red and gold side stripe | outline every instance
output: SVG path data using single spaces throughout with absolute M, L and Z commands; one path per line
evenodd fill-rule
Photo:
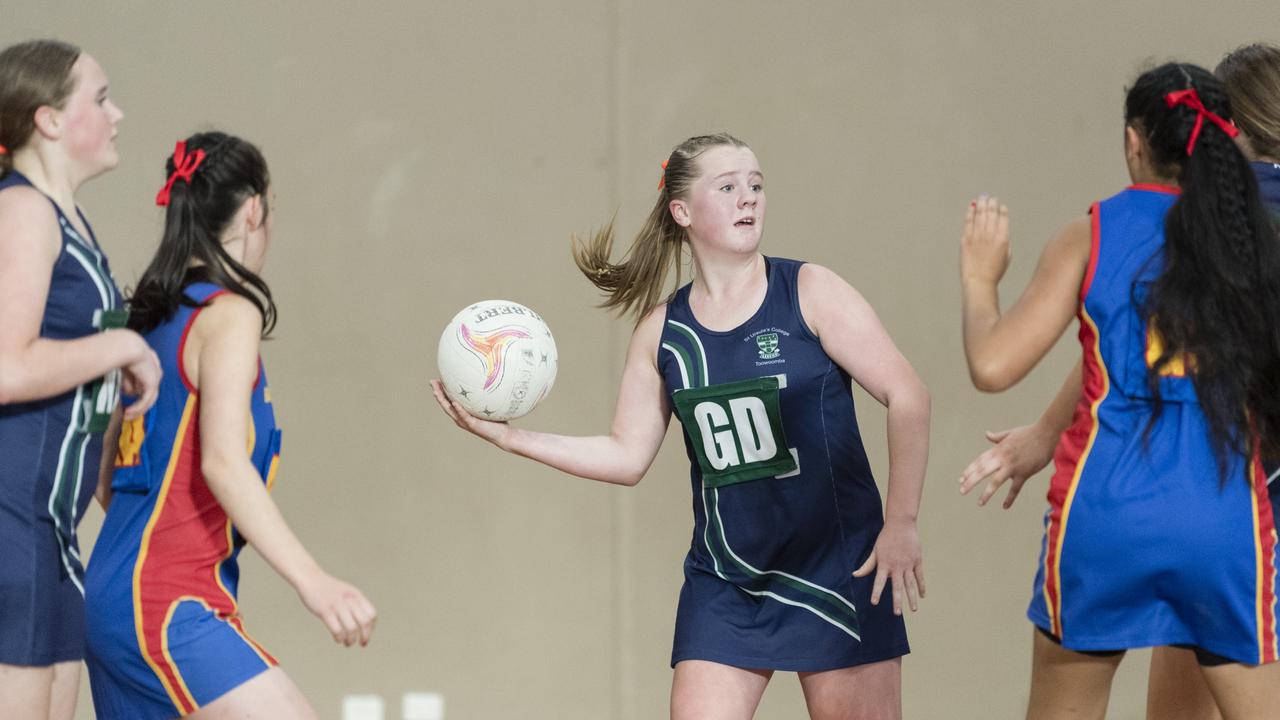
M 1276 531 L 1273 513 L 1268 492 L 1267 479 L 1259 454 L 1255 452 L 1248 467 L 1253 491 L 1252 496 L 1256 566 L 1256 620 L 1259 663 L 1270 663 L 1280 658 L 1280 641 L 1277 637 L 1276 627 L 1275 594 L 1276 574 L 1275 561 Z
M 147 632 L 142 594 L 142 581 L 143 569 L 149 554 L 152 534 L 165 506 L 185 444 L 189 440 L 190 425 L 197 403 L 196 395 L 189 395 L 180 421 L 164 478 L 154 508 L 143 533 L 140 548 L 133 575 L 133 595 L 135 631 L 139 647 L 144 659 L 160 681 L 174 705 L 183 714 L 190 714 L 199 707 L 179 676 L 176 668 L 168 659 L 164 630 L 167 625 L 167 617 L 160 627 L 160 636 L 153 638 Z
M 1057 637 L 1062 638 L 1061 557 L 1070 512 L 1080 478 L 1094 444 L 1099 426 L 1098 415 L 1100 406 L 1109 393 L 1109 377 L 1101 354 L 1099 330 L 1085 308 L 1085 302 L 1097 269 L 1100 245 L 1100 207 L 1096 204 L 1091 208 L 1092 241 L 1089 261 L 1080 292 L 1079 302 L 1080 338 L 1083 350 L 1083 402 L 1088 402 L 1089 414 L 1076 420 L 1076 424 L 1066 432 L 1077 438 L 1087 433 L 1087 438 L 1075 457 L 1066 456 L 1052 479 L 1049 496 L 1052 505 L 1061 507 L 1060 513 L 1051 512 L 1046 534 L 1044 595 L 1052 632 Z

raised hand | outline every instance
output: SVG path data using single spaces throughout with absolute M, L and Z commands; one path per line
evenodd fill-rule
M 964 229 L 961 241 L 961 270 L 962 278 L 997 284 L 1008 268 L 1011 257 L 1009 237 L 1009 215 L 1007 207 L 999 203 L 997 198 L 984 195 L 971 202 L 965 218 Z

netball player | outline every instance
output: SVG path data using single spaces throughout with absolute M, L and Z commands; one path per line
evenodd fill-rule
M 900 718 L 900 657 L 909 652 L 901 612 L 925 593 L 916 518 L 926 463 L 930 401 L 927 391 L 860 294 L 827 268 L 760 254 L 766 207 L 763 172 L 751 148 L 724 134 L 690 138 L 675 148 L 666 163 L 657 201 L 624 262 L 611 263 L 612 227 L 607 227 L 574 252 L 579 268 L 607 294 L 606 305 L 639 317 L 628 351 L 612 427 L 606 436 L 570 437 L 540 433 L 472 418 L 446 396 L 449 389 L 433 383 L 438 402 L 457 424 L 503 449 L 588 479 L 633 486 L 647 473 L 673 413 L 683 425 L 693 497 L 694 525 L 675 625 L 671 716 L 678 720 L 751 718 L 773 672 L 797 671 L 813 718 Z M 883 509 L 858 431 L 851 393 L 855 381 L 888 408 L 890 462 L 887 503 Z M 687 248 L 693 257 L 694 280 L 664 298 L 666 276 Z

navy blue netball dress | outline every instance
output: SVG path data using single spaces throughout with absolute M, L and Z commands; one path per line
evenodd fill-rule
M 0 663 L 39 667 L 84 657 L 83 569 L 75 529 L 96 488 L 103 434 L 119 398 L 119 370 L 54 397 L 0 407 L 0 549 Z M 52 270 L 39 337 L 60 340 L 74 339 L 126 324 L 120 294 L 94 236 L 84 239 L 54 203 L 61 232 L 61 248 Z M 31 183 L 21 174 L 13 170 L 0 180 L 0 190 Z
M 668 305 L 657 361 L 673 410 L 682 424 L 691 470 L 694 528 L 676 620 L 672 665 L 684 660 L 704 660 L 745 668 L 820 672 L 898 657 L 909 652 L 903 619 L 894 615 L 888 597 L 875 607 L 868 602 L 874 577 L 855 578 L 850 574 L 868 558 L 883 524 L 881 501 L 861 441 L 853 406 L 851 379 L 825 352 L 801 316 L 796 284 L 801 262 L 765 257 L 768 284 L 766 299 L 753 317 L 732 331 L 718 332 L 701 327 L 689 308 L 690 284 L 680 288 Z

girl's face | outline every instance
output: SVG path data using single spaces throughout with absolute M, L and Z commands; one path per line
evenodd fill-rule
M 107 76 L 99 64 L 89 55 L 82 53 L 71 69 L 75 87 L 67 99 L 65 107 L 59 112 L 63 131 L 62 141 L 68 156 L 79 171 L 80 177 L 87 179 L 115 167 L 119 160 L 114 141 L 117 131 L 116 125 L 124 115 L 108 96 Z
M 705 151 L 697 160 L 700 174 L 690 187 L 687 199 L 672 200 L 670 210 L 675 221 L 688 229 L 691 241 L 708 247 L 737 252 L 755 252 L 761 240 L 765 208 L 765 198 L 762 173 L 755 155 L 750 149 L 731 146 L 718 146 Z

